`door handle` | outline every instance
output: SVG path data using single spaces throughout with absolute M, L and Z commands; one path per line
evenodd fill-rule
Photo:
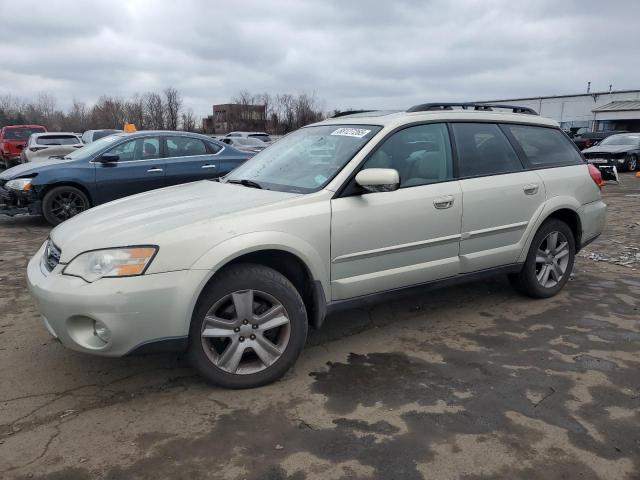
M 149 169 L 146 171 L 152 173 L 155 172 L 163 172 L 163 170 L 162 168 L 155 167 L 153 168 Z
M 538 184 L 531 184 L 523 186 L 523 190 L 526 195 L 534 195 L 538 192 L 539 186 Z
M 433 204 L 436 209 L 445 209 L 449 208 L 453 205 L 454 201 L 454 197 L 449 195 L 450 196 L 446 196 L 438 198 L 433 201 Z
M 201 167 L 203 169 L 217 168 L 217 165 L 213 164 L 206 164 Z

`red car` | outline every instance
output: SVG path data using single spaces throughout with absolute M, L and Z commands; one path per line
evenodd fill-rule
M 10 167 L 20 162 L 20 156 L 24 148 L 29 137 L 33 133 L 42 133 L 47 131 L 44 126 L 36 125 L 13 125 L 0 128 L 0 162 L 4 165 L 5 169 Z

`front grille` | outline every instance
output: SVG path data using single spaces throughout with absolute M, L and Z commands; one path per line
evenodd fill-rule
M 44 264 L 48 271 L 50 272 L 58 265 L 60 260 L 61 252 L 55 245 L 51 240 L 48 240 L 44 252 Z

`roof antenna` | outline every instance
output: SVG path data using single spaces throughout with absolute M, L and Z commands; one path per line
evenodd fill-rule
M 591 83 L 592 82 L 588 81 L 587 88 L 587 93 L 590 93 Z

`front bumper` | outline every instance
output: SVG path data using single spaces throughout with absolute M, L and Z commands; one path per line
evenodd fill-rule
M 3 214 L 11 216 L 18 214 L 24 213 L 37 215 L 41 214 L 41 201 L 34 192 L 19 192 L 8 190 L 1 186 L 0 187 L 0 214 Z
M 59 265 L 50 272 L 42 265 L 43 246 L 28 264 L 27 276 L 29 288 L 43 317 L 47 329 L 67 347 L 74 350 L 104 356 L 123 356 L 146 344 L 187 337 L 195 297 L 206 280 L 207 271 L 198 270 L 185 270 L 123 278 L 105 278 L 89 284 L 80 278 L 62 275 L 63 265 Z M 110 340 L 105 344 L 94 332 L 94 319 L 103 322 L 110 330 Z

